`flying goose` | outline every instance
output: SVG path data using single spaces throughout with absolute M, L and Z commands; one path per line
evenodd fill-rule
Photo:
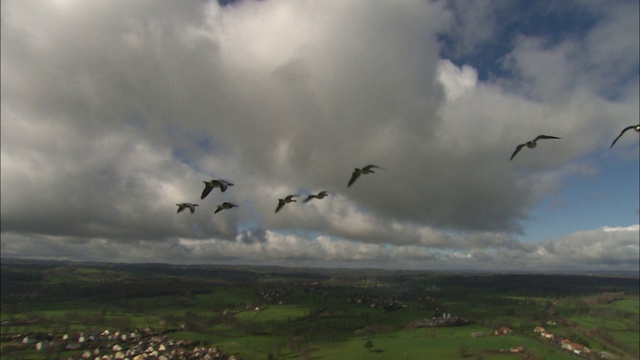
M 228 186 L 234 186 L 234 184 L 230 182 L 221 179 L 215 180 L 216 179 L 209 181 L 202 181 L 205 183 L 205 187 L 200 198 L 203 199 L 216 187 L 220 187 L 221 192 L 225 192 L 227 190 Z
M 305 204 L 314 198 L 318 199 L 322 199 L 328 195 L 329 195 L 329 192 L 325 190 L 324 190 L 322 191 L 321 191 L 317 194 L 310 194 L 304 201 Z
M 230 209 L 236 207 L 238 207 L 238 205 L 228 202 L 224 202 L 221 204 L 217 205 L 217 209 L 215 210 L 214 214 L 219 212 L 225 209 Z
M 544 135 L 538 135 L 534 140 L 528 141 L 525 143 L 518 145 L 512 155 L 509 161 L 511 161 L 521 149 L 525 146 L 532 149 L 536 147 L 537 145 L 537 141 L 541 139 L 562 139 L 559 137 Z
M 177 213 L 178 213 L 182 212 L 185 208 L 189 208 L 192 215 L 195 211 L 195 207 L 200 205 L 196 204 L 190 203 L 179 203 L 175 205 L 179 206 L 178 207 Z
M 610 147 L 610 150 L 613 146 L 623 134 L 627 131 L 631 129 L 633 129 L 637 132 L 640 132 L 640 124 L 636 125 L 632 125 L 625 128 L 621 131 L 621 132 L 615 139 L 612 143 Z
M 357 179 L 361 175 L 365 174 L 374 173 L 373 169 L 375 168 L 382 169 L 381 167 L 374 165 L 367 165 L 361 169 L 357 168 L 355 169 L 349 182 L 348 183 L 348 187 L 350 187 Z
M 277 207 L 275 210 L 276 213 L 282 209 L 285 205 L 286 204 L 292 202 L 297 202 L 294 198 L 298 196 L 297 194 L 287 195 L 284 199 L 280 199 L 279 198 Z

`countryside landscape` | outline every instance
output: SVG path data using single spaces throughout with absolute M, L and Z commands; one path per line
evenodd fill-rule
M 449 273 L 360 269 L 300 269 L 275 267 L 57 262 L 2 259 L 2 359 L 376 359 L 637 359 L 639 350 L 639 302 L 637 274 L 601 274 L 597 275 Z

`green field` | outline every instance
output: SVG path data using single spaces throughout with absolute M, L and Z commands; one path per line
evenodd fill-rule
M 285 269 L 154 266 L 78 265 L 70 264 L 39 267 L 2 264 L 2 359 L 46 358 L 31 347 L 20 348 L 18 334 L 57 334 L 141 329 L 147 327 L 179 339 L 186 339 L 220 348 L 227 354 L 236 354 L 245 360 L 284 359 L 495 359 L 522 358 L 522 354 L 509 353 L 509 349 L 522 347 L 529 359 L 573 359 L 577 358 L 533 332 L 534 326 L 541 325 L 561 338 L 568 338 L 598 351 L 606 351 L 623 359 L 636 359 L 639 349 L 639 303 L 637 279 L 582 277 L 577 276 L 400 274 L 377 271 L 299 271 Z M 430 319 L 448 317 L 463 319 L 465 325 L 445 324 L 423 327 Z M 513 330 L 512 335 L 494 336 L 494 331 L 503 325 Z M 62 353 L 67 357 L 78 358 L 80 351 Z
M 636 314 L 636 315 L 640 314 L 640 298 L 637 296 L 631 296 L 622 300 L 616 301 L 611 304 L 614 309 L 619 310 L 625 311 Z

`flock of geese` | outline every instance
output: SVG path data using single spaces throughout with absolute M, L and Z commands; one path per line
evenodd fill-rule
M 221 192 L 225 192 L 229 187 L 235 185 L 228 181 L 220 179 L 214 179 L 209 181 L 204 181 L 205 187 L 202 192 L 201 199 L 203 199 L 212 192 L 212 189 L 219 188 Z M 375 173 L 373 169 L 383 169 L 381 166 L 370 164 L 360 168 L 355 168 L 346 187 L 351 187 L 360 176 L 372 173 Z M 545 135 L 540 135 L 533 139 L 521 144 L 517 145 L 509 160 L 510 161 L 525 147 L 532 149 L 537 146 L 537 141 L 545 139 L 561 139 L 560 137 Z M 290 194 L 283 198 L 278 199 L 278 203 L 275 209 L 276 214 L 287 204 L 297 201 L 298 194 Z M 185 202 L 176 204 L 178 207 L 177 214 L 188 208 L 193 215 L 198 204 L 194 203 Z M 316 194 L 309 194 L 303 202 L 306 203 L 314 199 L 323 199 L 331 193 L 327 190 L 323 190 Z M 611 149 L 622 135 L 626 132 L 632 129 L 640 133 L 640 124 L 625 127 L 613 141 L 609 149 Z M 238 207 L 238 205 L 230 202 L 223 202 L 217 206 L 214 214 L 227 209 Z
M 220 179 L 215 179 L 208 181 L 203 181 L 205 185 L 200 198 L 203 199 L 212 192 L 213 188 L 220 188 L 220 192 L 225 192 L 230 186 L 234 186 L 234 184 L 228 181 Z M 371 164 L 360 168 L 355 168 L 349 181 L 347 187 L 352 186 L 359 177 L 366 174 L 375 173 L 373 169 L 383 169 L 379 166 Z M 293 202 L 297 202 L 296 198 L 300 196 L 297 194 L 290 194 L 283 198 L 279 199 L 275 211 L 275 213 L 279 212 L 286 204 Z M 194 203 L 185 202 L 176 204 L 178 207 L 177 214 L 188 208 L 192 214 L 194 213 L 198 204 Z M 316 194 L 309 194 L 303 202 L 306 203 L 314 199 L 320 200 L 331 194 L 326 189 Z M 238 207 L 238 205 L 230 202 L 224 202 L 219 204 L 214 212 L 214 214 L 227 209 Z

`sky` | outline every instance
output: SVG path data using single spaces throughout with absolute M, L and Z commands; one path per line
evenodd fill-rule
M 637 1 L 407 0 L 389 2 L 361 0 L 118 1 L 1 1 L 1 253 L 3 258 L 190 264 L 240 264 L 312 267 L 500 271 L 639 271 L 639 134 L 631 129 L 609 148 L 622 129 L 639 123 L 639 5 Z M 223 193 L 216 189 L 201 200 L 205 180 L 225 179 L 235 184 Z M 354 169 L 370 164 L 382 167 L 346 187 Z M 539 140 L 535 149 L 524 148 L 509 162 L 516 146 L 543 134 L 562 138 Z M 299 199 L 275 213 L 279 198 L 298 193 Z M 182 201 L 199 204 L 195 212 L 175 212 Z M 330 196 L 303 203 L 304 197 L 328 189 Z M 213 214 L 218 204 L 227 201 L 239 206 Z

